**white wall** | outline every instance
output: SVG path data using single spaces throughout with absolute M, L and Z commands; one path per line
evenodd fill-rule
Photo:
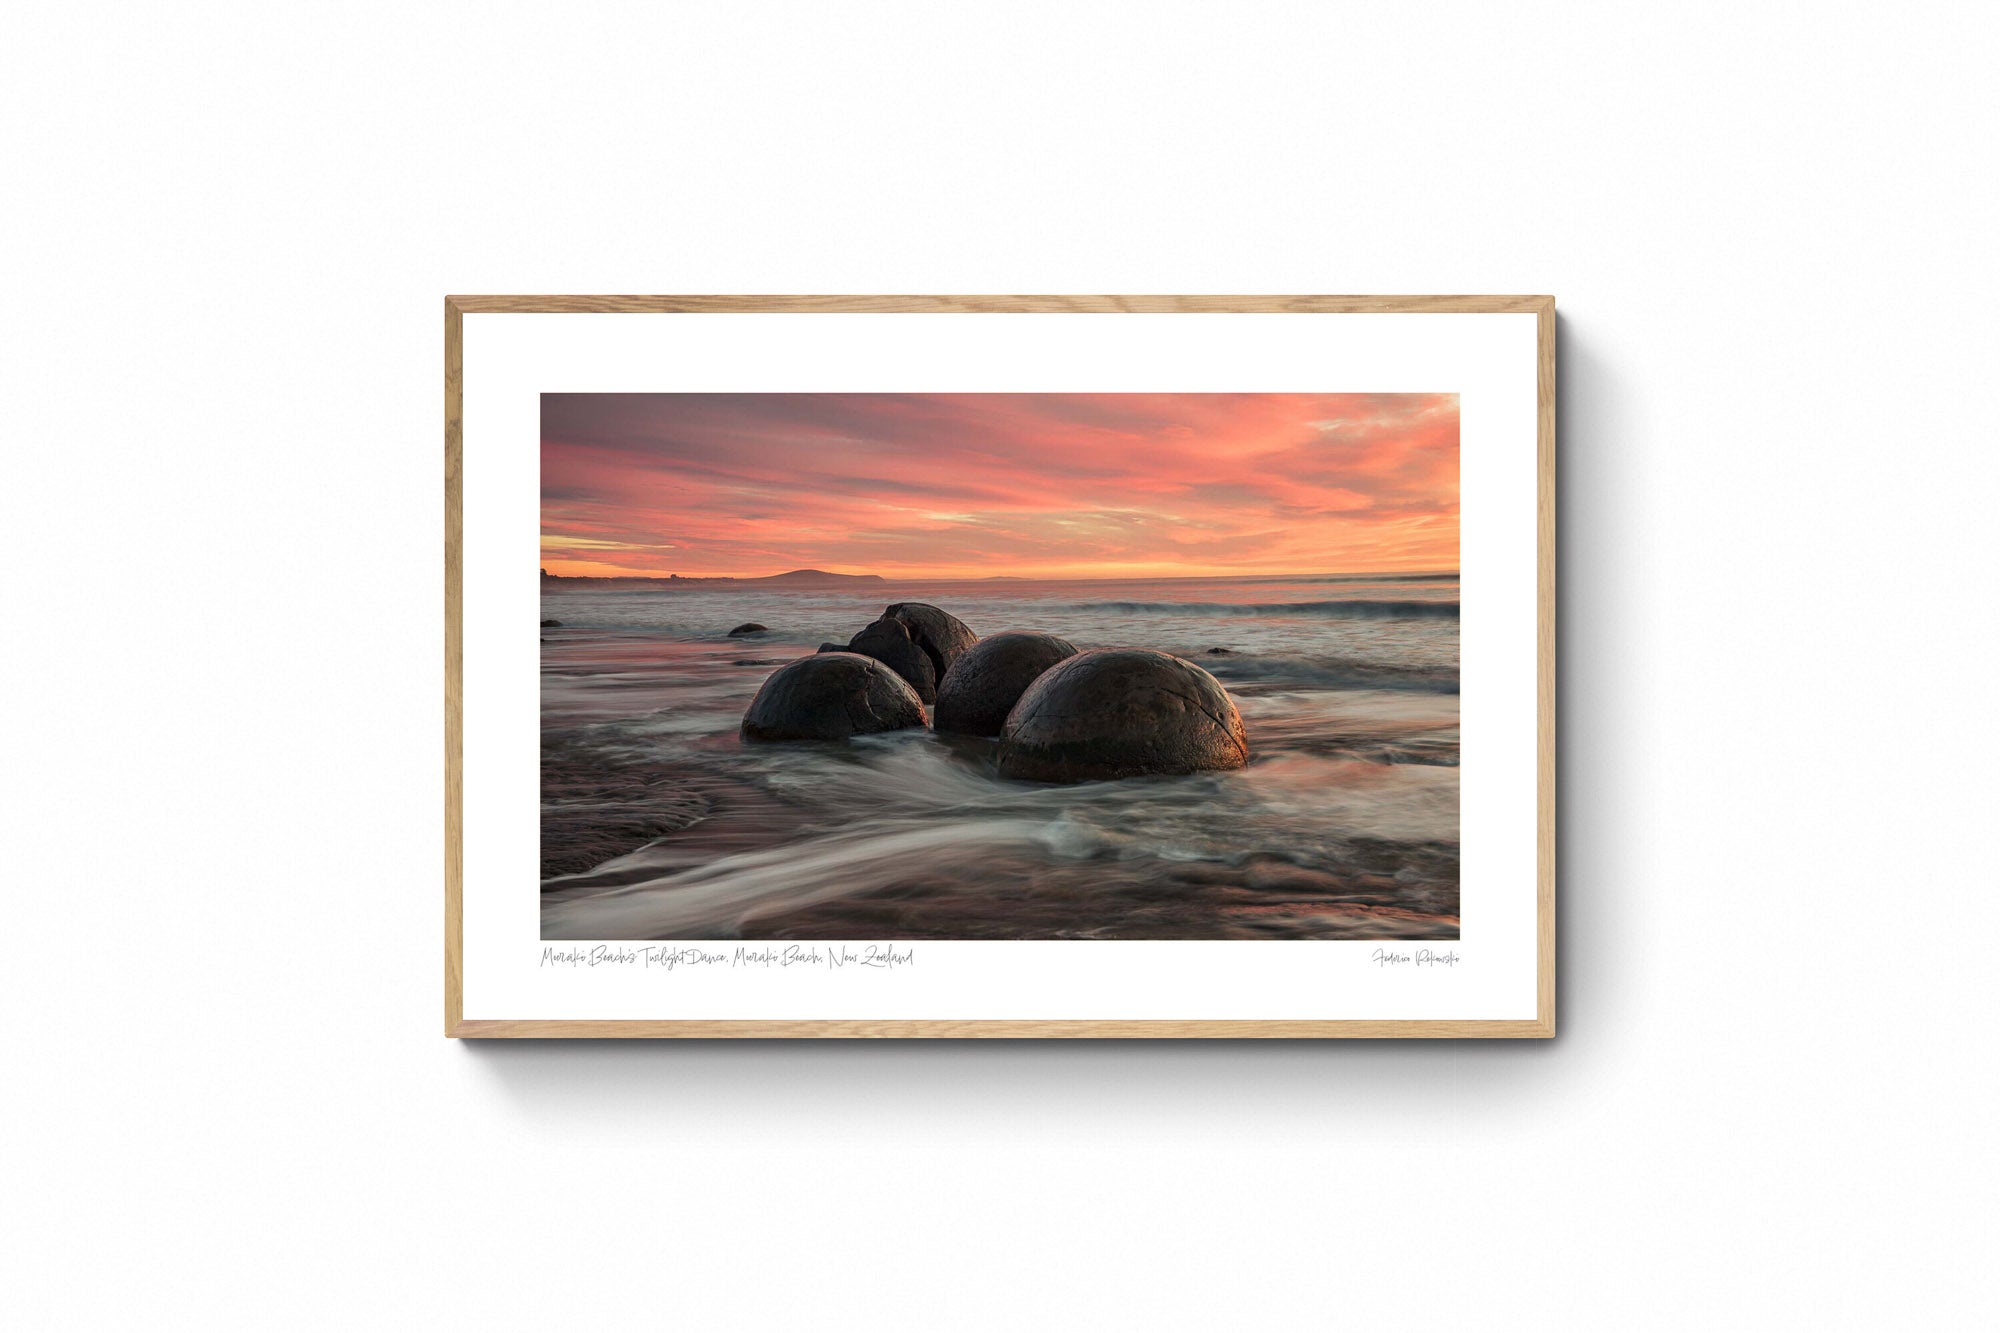
M 1993 6 L 1102 5 L 88 6 L 14 5 L 0 90 L 4 264 L 7 933 L 0 1313 L 16 1328 L 1291 1328 L 1961 1328 L 1992 1324 L 1995 540 Z M 449 1044 L 440 1030 L 440 296 L 447 291 L 1556 292 L 1561 300 L 1563 587 L 1562 1037 L 1550 1044 L 988 1045 Z

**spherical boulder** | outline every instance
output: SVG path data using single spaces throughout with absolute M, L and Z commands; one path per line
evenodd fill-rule
M 932 661 L 936 679 L 941 680 L 960 655 L 974 646 L 979 637 L 963 622 L 939 608 L 929 604 L 907 602 L 887 606 L 884 616 L 901 622 L 906 628 L 910 638 Z
M 1057 663 L 1076 655 L 1079 649 L 1066 640 L 1043 633 L 1005 632 L 983 638 L 955 660 L 938 685 L 932 724 L 937 731 L 989 737 L 999 735 L 1009 712 L 1035 679 Z
M 886 666 L 872 658 L 850 653 L 823 653 L 794 660 L 768 677 L 747 709 L 740 728 L 743 738 L 756 741 L 809 740 L 843 740 L 854 735 L 925 726 L 925 708 L 907 682 Z
M 1067 658 L 1038 677 L 1014 706 L 1002 730 L 997 764 L 1003 777 L 1036 781 L 1067 782 L 1241 768 L 1248 762 L 1247 738 L 1238 710 L 1218 681 L 1193 663 L 1151 650 L 1113 649 L 1089 651 Z
M 753 634 L 767 632 L 767 627 L 761 624 L 753 622 L 746 622 L 728 631 L 727 637 L 738 637 Z
M 883 663 L 909 683 L 923 702 L 929 704 L 935 700 L 938 675 L 933 660 L 912 638 L 905 623 L 885 615 L 856 634 L 848 646 L 848 651 L 866 656 Z

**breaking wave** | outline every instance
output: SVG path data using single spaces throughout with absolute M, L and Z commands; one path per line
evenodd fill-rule
M 1459 671 L 1454 667 L 1397 666 L 1342 657 L 1303 658 L 1299 657 L 1234 655 L 1220 658 L 1203 655 L 1198 663 L 1225 683 L 1262 684 L 1280 688 L 1349 690 L 1354 689 L 1396 690 L 1455 695 L 1460 692 Z
M 1335 600 L 1279 603 L 1220 603 L 1104 602 L 1082 604 L 1081 610 L 1119 614 L 1170 614 L 1188 616 L 1307 617 L 1339 619 L 1459 619 L 1461 605 L 1456 601 L 1429 601 Z

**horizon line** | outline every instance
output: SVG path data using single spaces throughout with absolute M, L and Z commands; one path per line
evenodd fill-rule
M 976 582 L 997 581 L 1096 581 L 1240 578 L 1383 578 L 1420 576 L 1459 577 L 1461 569 L 1418 568 L 1373 570 L 1287 570 L 1283 571 L 1158 574 L 1064 575 L 956 575 L 929 573 L 902 573 L 886 574 L 869 571 L 855 573 L 811 567 L 798 567 L 769 574 L 663 573 L 593 574 L 551 574 L 542 566 L 542 577 L 570 580 L 634 581 L 707 580 L 753 581 L 779 578 L 792 574 L 810 573 L 843 578 L 877 578 L 887 581 Z

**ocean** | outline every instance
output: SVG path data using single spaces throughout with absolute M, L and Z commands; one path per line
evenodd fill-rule
M 1155 580 L 882 582 L 827 589 L 718 584 L 659 590 L 544 586 L 542 645 L 542 932 L 544 939 L 1457 939 L 1459 850 L 1458 581 L 1456 575 L 1322 576 Z M 849 637 L 897 601 L 927 601 L 956 615 L 980 635 L 1028 629 L 1063 636 L 1081 648 L 1144 647 L 1176 654 L 1210 671 L 1235 699 L 1250 738 L 1250 765 L 1240 771 L 1054 786 L 1008 781 L 994 772 L 991 743 L 912 730 L 826 743 L 751 744 L 737 736 L 742 714 L 764 679 L 783 663 Z M 768 633 L 734 640 L 726 632 L 745 621 L 768 625 Z

